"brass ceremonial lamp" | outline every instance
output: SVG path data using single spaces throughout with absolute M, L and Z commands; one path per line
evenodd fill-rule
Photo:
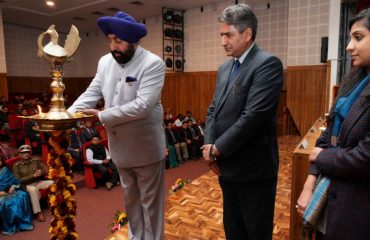
M 73 115 L 67 112 L 64 103 L 63 93 L 65 86 L 62 80 L 63 72 L 63 63 L 71 61 L 71 57 L 77 49 L 81 40 L 77 29 L 73 24 L 65 42 L 64 48 L 58 45 L 58 34 L 55 29 L 54 25 L 51 25 L 46 32 L 40 34 L 38 38 L 38 56 L 43 58 L 50 62 L 52 66 L 50 72 L 53 80 L 50 86 L 53 95 L 51 99 L 51 106 L 49 112 L 43 113 L 39 106 L 39 113 L 35 115 L 28 117 L 37 123 L 40 131 L 47 131 L 51 133 L 49 140 L 50 145 L 53 147 L 48 156 L 48 164 L 49 168 L 48 177 L 55 182 L 49 189 L 49 201 L 50 211 L 53 216 L 50 226 L 49 232 L 51 235 L 50 240 L 77 239 L 78 235 L 75 229 L 76 202 L 73 198 L 76 188 L 72 181 L 72 160 L 70 155 L 67 151 L 69 140 L 65 131 L 76 126 L 77 121 L 89 117 L 80 113 Z M 50 42 L 44 46 L 42 45 L 45 35 L 50 35 Z
M 63 71 L 63 63 L 68 62 L 72 60 L 71 56 L 75 53 L 79 45 L 80 40 L 79 33 L 76 27 L 72 25 L 70 32 L 67 37 L 64 48 L 58 45 L 58 34 L 52 24 L 47 31 L 41 34 L 38 38 L 38 56 L 44 58 L 51 63 L 52 67 L 50 71 L 53 80 L 50 86 L 53 95 L 51 99 L 51 106 L 49 112 L 43 114 L 40 107 L 39 110 L 39 114 L 30 117 L 38 124 L 40 131 L 53 131 L 70 129 L 74 127 L 79 119 L 85 116 L 73 116 L 67 112 L 64 103 L 63 93 L 65 86 L 62 81 Z M 42 46 L 42 42 L 45 36 L 46 35 L 50 35 L 50 42 L 44 46 Z

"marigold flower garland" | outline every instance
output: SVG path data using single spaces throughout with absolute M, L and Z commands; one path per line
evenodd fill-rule
M 53 147 L 48 156 L 48 164 L 49 168 L 48 177 L 55 182 L 49 189 L 49 201 L 50 211 L 53 218 L 50 225 L 49 232 L 51 235 L 51 240 L 74 240 L 78 238 L 75 222 L 76 212 L 77 207 L 76 202 L 73 198 L 77 187 L 72 182 L 72 159 L 70 154 L 66 152 L 66 150 L 69 144 L 69 140 L 65 132 L 53 132 L 49 140 L 49 144 Z

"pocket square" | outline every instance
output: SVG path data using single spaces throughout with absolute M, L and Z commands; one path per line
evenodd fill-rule
M 128 76 L 127 78 L 126 76 L 126 82 L 128 82 L 128 83 L 137 81 L 138 80 L 134 77 L 132 77 Z

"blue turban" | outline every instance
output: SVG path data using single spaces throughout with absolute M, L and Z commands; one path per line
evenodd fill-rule
M 113 17 L 108 16 L 102 17 L 97 20 L 97 23 L 102 32 L 107 36 L 109 34 L 113 34 L 120 39 L 130 43 L 135 43 L 139 41 L 142 37 L 146 36 L 147 32 L 145 25 L 137 22 L 134 18 L 127 14 L 119 10 Z

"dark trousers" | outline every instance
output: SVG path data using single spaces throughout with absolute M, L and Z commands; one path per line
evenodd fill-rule
M 111 161 L 107 164 L 95 164 L 93 170 L 102 174 L 105 182 L 110 182 L 114 184 L 116 184 L 119 179 L 119 175 L 116 167 L 112 161 Z M 111 169 L 111 174 L 109 173 L 109 169 Z
M 223 218 L 226 239 L 231 240 L 271 240 L 272 237 L 274 209 L 277 178 L 248 181 L 229 181 L 220 177 L 219 181 L 223 194 L 224 213 Z
M 67 149 L 68 153 L 70 153 L 72 157 L 75 161 L 74 168 L 74 170 L 79 171 L 79 172 L 84 171 L 83 159 L 81 157 L 80 152 L 77 151 L 71 148 L 69 148 Z

